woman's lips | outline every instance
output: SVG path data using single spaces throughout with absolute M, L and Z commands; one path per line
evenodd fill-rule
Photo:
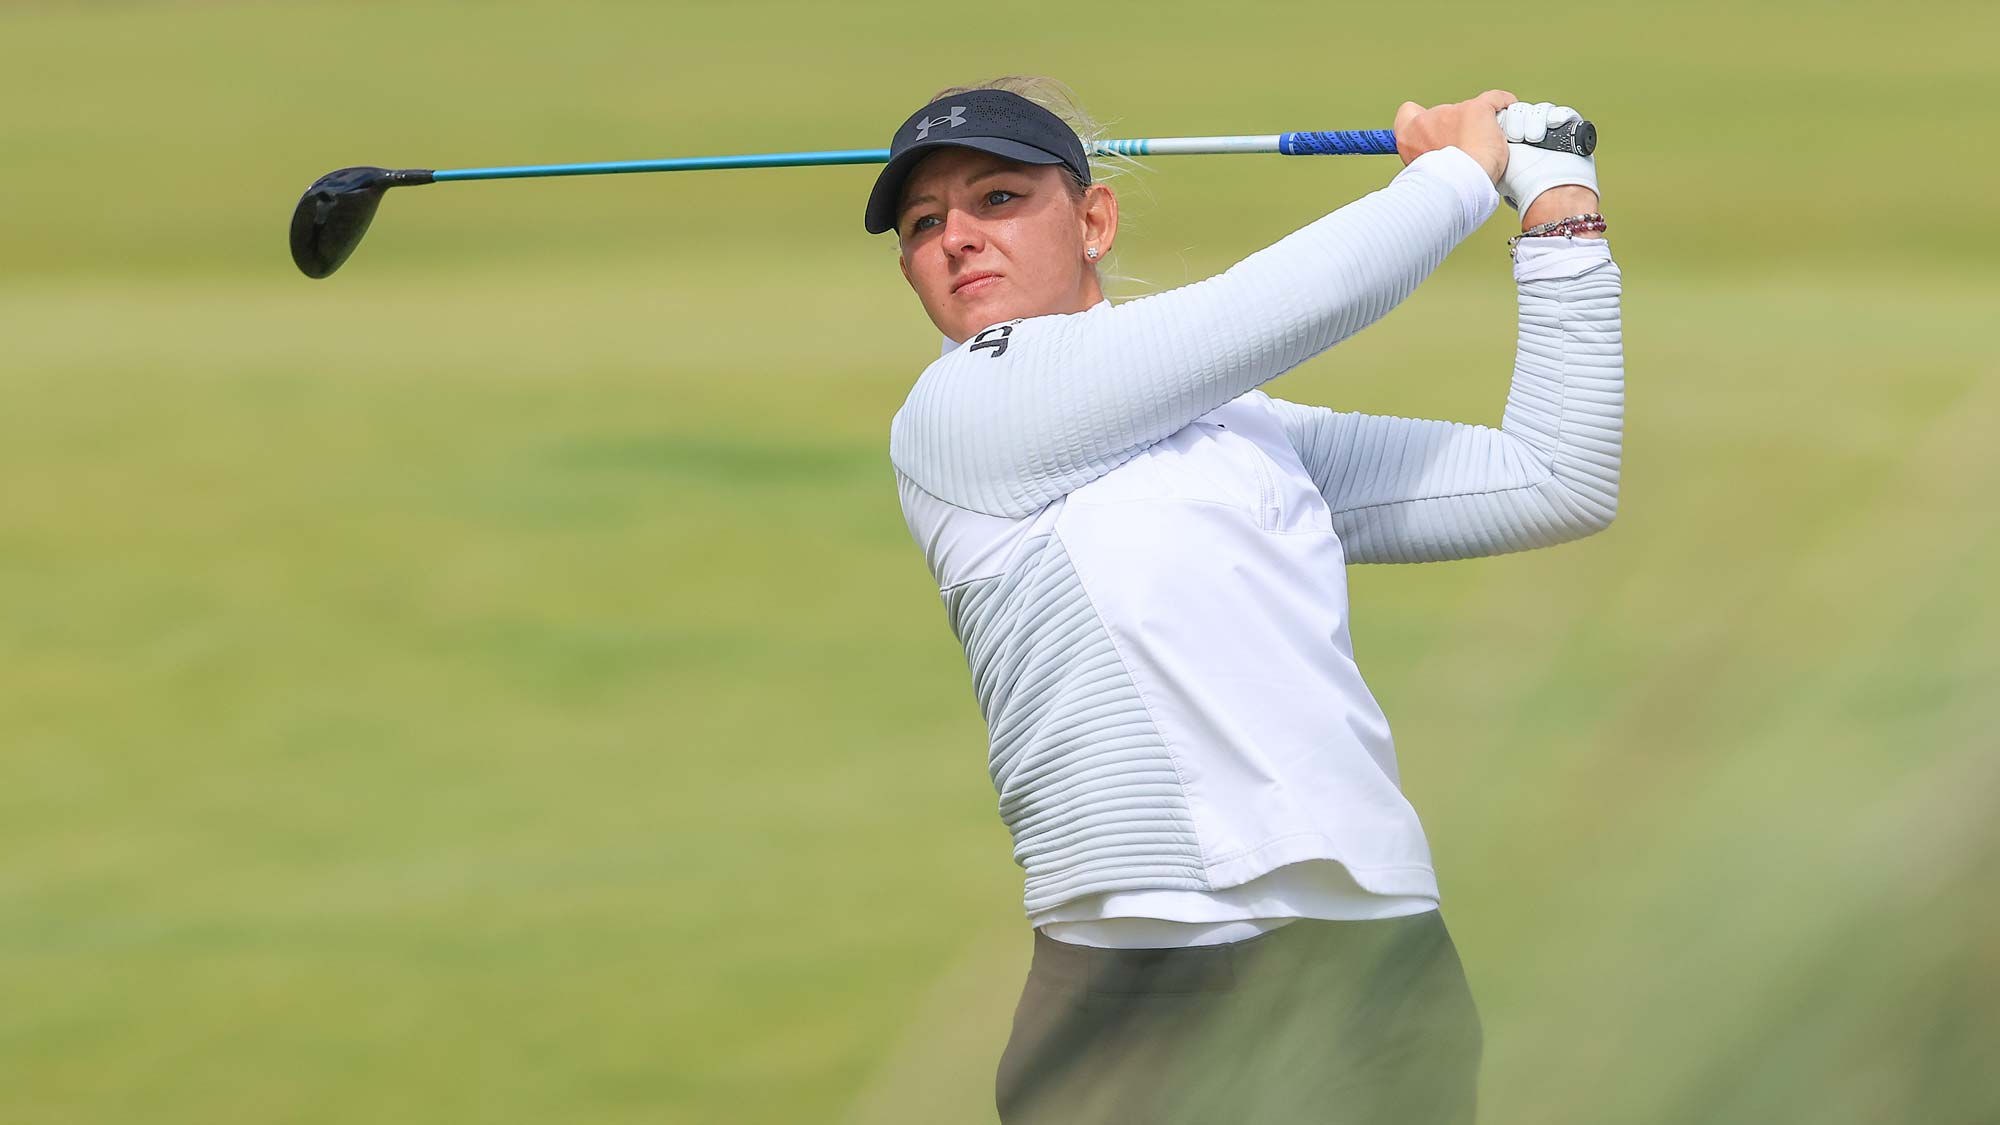
M 953 290 L 954 295 L 972 294 L 990 288 L 1000 279 L 1001 275 L 994 273 L 973 274 L 969 279 L 960 281 L 954 285 Z

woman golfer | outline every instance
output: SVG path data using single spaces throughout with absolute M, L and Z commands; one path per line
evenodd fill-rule
M 896 231 L 902 272 L 946 342 L 893 420 L 890 448 L 908 524 L 937 582 L 990 732 L 989 765 L 1036 931 L 1032 964 L 997 1077 L 1003 1122 L 1356 1122 L 1409 1124 L 1472 1121 L 1481 1041 L 1478 1015 L 1442 918 L 1426 836 L 1400 785 L 1389 727 L 1354 662 L 1344 575 L 1348 563 L 1444 560 L 1544 547 L 1605 528 L 1616 510 L 1622 403 L 1619 272 L 1603 240 L 1591 161 L 1526 145 L 1574 111 L 1493 91 L 1459 104 L 1401 107 L 1394 125 L 1405 168 L 1380 190 L 1320 218 L 1208 280 L 1115 306 L 1103 298 L 1097 269 L 1118 235 L 1118 198 L 1094 178 L 1081 139 L 1033 79 L 944 92 L 902 124 L 866 209 L 869 232 Z M 1386 315 L 1506 196 L 1525 220 L 1512 268 L 1519 291 L 1518 349 L 1501 428 L 1346 413 L 1273 399 L 1256 388 Z

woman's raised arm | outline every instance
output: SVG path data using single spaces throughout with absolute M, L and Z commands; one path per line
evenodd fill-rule
M 1524 240 L 1515 269 L 1519 292 L 1518 355 L 1501 427 L 1342 412 L 1274 400 L 1290 439 L 1333 513 L 1333 522 L 1350 562 L 1420 562 L 1489 555 L 1547 546 L 1593 533 L 1611 523 L 1617 509 L 1624 400 L 1620 274 L 1605 242 L 1596 239 Z
M 890 449 L 896 468 L 922 488 L 953 505 L 995 516 L 1022 517 L 1098 477 L 1202 415 L 1281 374 L 1387 314 L 1490 214 L 1499 200 L 1487 168 L 1459 148 L 1447 146 L 1416 157 L 1388 186 L 1339 209 L 1204 281 L 1119 305 L 990 326 L 925 370 L 892 423 Z

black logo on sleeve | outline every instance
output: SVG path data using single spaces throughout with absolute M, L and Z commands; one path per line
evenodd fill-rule
M 975 336 L 970 345 L 970 350 L 992 349 L 991 356 L 997 358 L 1004 354 L 1009 345 L 1009 338 L 1013 330 L 1013 324 L 1005 324 L 988 328 Z

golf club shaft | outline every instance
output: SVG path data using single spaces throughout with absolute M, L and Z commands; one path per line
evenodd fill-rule
M 431 175 L 435 182 L 698 170 L 874 164 L 887 163 L 891 150 L 883 148 L 688 157 L 629 161 L 514 166 L 436 170 Z M 1354 130 L 1329 133 L 1137 139 L 1101 141 L 1094 146 L 1093 155 L 1143 156 L 1242 153 L 1266 153 L 1300 155 L 1340 151 L 1358 154 L 1387 154 L 1395 152 L 1393 133 L 1388 130 Z M 1339 138 L 1346 148 L 1286 148 L 1286 139 L 1299 136 Z
M 698 170 L 842 165 L 886 163 L 891 152 L 885 148 L 688 157 L 629 161 L 532 165 L 435 170 L 429 174 L 433 182 L 509 179 Z M 1397 151 L 1392 129 L 1303 132 L 1257 135 L 1103 140 L 1092 146 L 1093 155 L 1134 156 L 1257 153 L 1289 155 L 1389 155 Z M 1583 122 L 1554 132 L 1538 147 L 1585 152 L 1594 147 L 1594 128 L 1581 136 Z

